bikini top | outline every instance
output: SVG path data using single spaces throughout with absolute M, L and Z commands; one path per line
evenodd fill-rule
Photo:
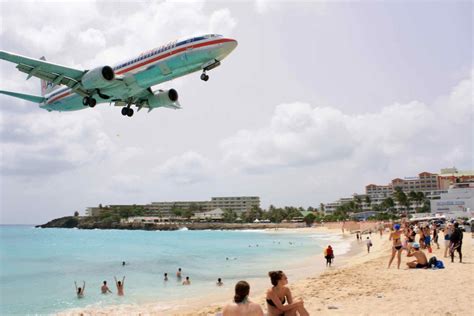
M 276 306 L 272 300 L 270 299 L 266 299 L 266 302 L 271 306 L 276 307 Z M 286 297 L 284 297 L 281 303 L 282 305 L 285 304 L 286 300 Z

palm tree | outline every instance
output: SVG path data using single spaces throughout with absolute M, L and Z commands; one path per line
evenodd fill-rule
M 365 202 L 369 207 L 371 206 L 371 202 L 372 202 L 370 197 L 371 196 L 367 195 L 365 197 Z
M 405 206 L 407 209 L 408 212 L 410 206 L 410 202 L 407 196 L 403 191 L 401 187 L 395 187 L 395 191 L 393 194 L 398 203 L 399 206 Z

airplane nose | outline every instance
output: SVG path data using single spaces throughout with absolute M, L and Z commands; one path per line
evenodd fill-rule
M 230 39 L 229 40 L 225 42 L 223 46 L 225 54 L 227 55 L 231 52 L 236 48 L 238 44 L 236 40 Z

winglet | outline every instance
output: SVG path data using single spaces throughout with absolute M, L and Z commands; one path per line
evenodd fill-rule
M 25 100 L 32 102 L 41 103 L 45 101 L 45 98 L 43 97 L 24 94 L 13 92 L 8 91 L 0 90 L 0 94 L 3 94 L 11 96 Z

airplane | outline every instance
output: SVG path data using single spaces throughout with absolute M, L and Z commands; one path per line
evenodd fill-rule
M 150 111 L 159 107 L 177 109 L 181 108 L 178 98 L 178 92 L 174 89 L 153 91 L 150 87 L 198 71 L 203 71 L 199 79 L 206 81 L 210 78 L 206 72 L 219 66 L 222 60 L 236 48 L 238 41 L 215 34 L 209 34 L 191 38 L 181 41 L 174 41 L 143 53 L 136 57 L 113 66 L 100 66 L 90 70 L 82 70 L 47 62 L 44 57 L 35 59 L 0 50 L 0 59 L 15 63 L 18 70 L 27 74 L 27 80 L 33 77 L 41 78 L 41 96 L 37 96 L 1 90 L 0 93 L 25 100 L 39 103 L 39 107 L 48 111 L 72 111 L 91 108 L 100 103 L 111 103 L 122 107 L 121 115 L 131 117 L 134 113 L 131 105 L 137 106 L 137 111 L 146 108 Z

